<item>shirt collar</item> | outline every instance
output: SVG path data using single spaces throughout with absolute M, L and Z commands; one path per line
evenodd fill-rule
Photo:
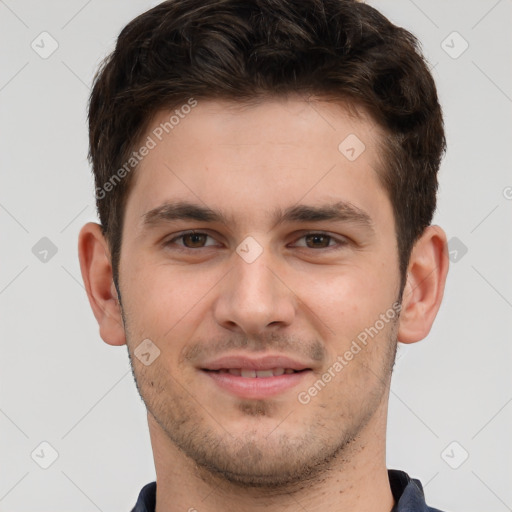
M 442 512 L 437 509 L 428 507 L 426 503 L 422 485 L 420 481 L 416 479 L 412 479 L 408 474 L 403 471 L 397 470 L 388 470 L 388 475 L 391 489 L 395 502 L 395 504 L 391 512 Z
M 422 486 L 419 480 L 410 478 L 408 474 L 399 470 L 388 470 L 388 474 L 391 490 L 396 504 L 390 512 L 442 512 L 437 509 L 431 508 L 426 504 Z M 156 482 L 152 482 L 143 487 L 140 493 L 136 504 L 131 512 L 155 512 L 156 496 Z

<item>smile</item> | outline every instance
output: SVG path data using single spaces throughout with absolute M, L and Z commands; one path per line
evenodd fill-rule
M 228 368 L 230 369 L 208 370 L 210 371 L 214 371 L 221 374 L 224 373 L 228 373 L 231 375 L 240 376 L 246 378 L 266 378 L 271 377 L 280 376 L 284 374 L 289 374 L 296 373 L 299 371 L 289 368 L 276 368 L 261 370 L 248 369 L 240 368 Z
M 235 368 L 212 370 L 203 369 L 201 373 L 209 379 L 221 390 L 239 398 L 248 399 L 266 399 L 283 393 L 299 386 L 304 387 L 304 378 L 312 373 L 311 369 L 296 370 L 288 368 L 276 367 L 277 368 L 261 369 L 257 370 L 241 368 Z

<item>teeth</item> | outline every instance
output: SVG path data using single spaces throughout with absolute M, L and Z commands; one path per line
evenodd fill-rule
M 259 377 L 271 377 L 273 376 L 273 372 L 270 368 L 269 370 L 262 370 L 256 371 L 256 376 Z
M 280 376 L 284 374 L 291 374 L 296 372 L 292 369 L 276 368 L 264 370 L 241 369 L 239 368 L 231 368 L 229 369 L 220 369 L 218 373 L 228 373 L 232 375 L 250 378 L 264 378 L 276 376 Z

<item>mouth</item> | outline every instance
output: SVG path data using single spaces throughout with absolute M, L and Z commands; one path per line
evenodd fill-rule
M 284 396 L 300 385 L 306 390 L 305 380 L 313 371 L 309 368 L 304 368 L 299 370 L 290 368 L 274 367 L 275 368 L 260 369 L 256 370 L 252 368 L 220 368 L 215 370 L 209 369 L 202 369 L 202 374 L 221 391 L 235 397 L 242 399 L 255 399 L 260 400 L 278 396 Z
M 313 366 L 306 361 L 302 361 L 284 354 L 262 354 L 232 353 L 210 361 L 204 362 L 199 369 L 203 375 L 221 391 L 235 397 L 247 399 L 263 399 L 278 395 L 283 395 L 300 384 L 305 389 L 304 379 L 313 373 Z
M 297 370 L 290 368 L 274 368 L 257 370 L 250 368 L 223 368 L 218 370 L 204 369 L 204 371 L 213 372 L 220 374 L 228 374 L 244 378 L 264 378 L 277 377 L 283 375 L 288 375 L 303 372 L 311 369 L 307 368 L 301 370 Z

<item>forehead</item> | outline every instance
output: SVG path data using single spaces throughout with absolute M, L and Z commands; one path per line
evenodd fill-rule
M 307 98 L 295 95 L 262 98 L 246 102 L 206 99 L 184 101 L 173 109 L 158 111 L 150 123 L 146 135 L 151 136 L 157 144 L 166 144 L 177 138 L 180 143 L 190 144 L 205 143 L 205 135 L 210 136 L 216 145 L 238 146 L 242 145 L 247 146 L 266 143 L 300 146 L 304 136 L 321 136 L 327 143 L 334 142 L 334 148 L 339 150 L 337 141 L 344 134 L 353 134 L 372 149 L 384 134 L 367 111 L 351 102 L 318 98 Z
M 137 166 L 128 203 L 128 207 L 136 207 L 138 219 L 173 198 L 189 199 L 213 209 L 221 208 L 228 214 L 250 218 L 261 212 L 288 208 L 304 199 L 309 204 L 328 199 L 330 203 L 341 200 L 363 209 L 378 210 L 378 202 L 387 199 L 377 174 L 384 169 L 380 154 L 381 130 L 364 111 L 358 111 L 343 104 L 319 100 L 309 101 L 296 97 L 267 99 L 251 105 L 218 100 L 197 100 L 193 108 L 177 107 L 170 111 L 161 111 L 152 120 L 141 142 L 152 146 Z

